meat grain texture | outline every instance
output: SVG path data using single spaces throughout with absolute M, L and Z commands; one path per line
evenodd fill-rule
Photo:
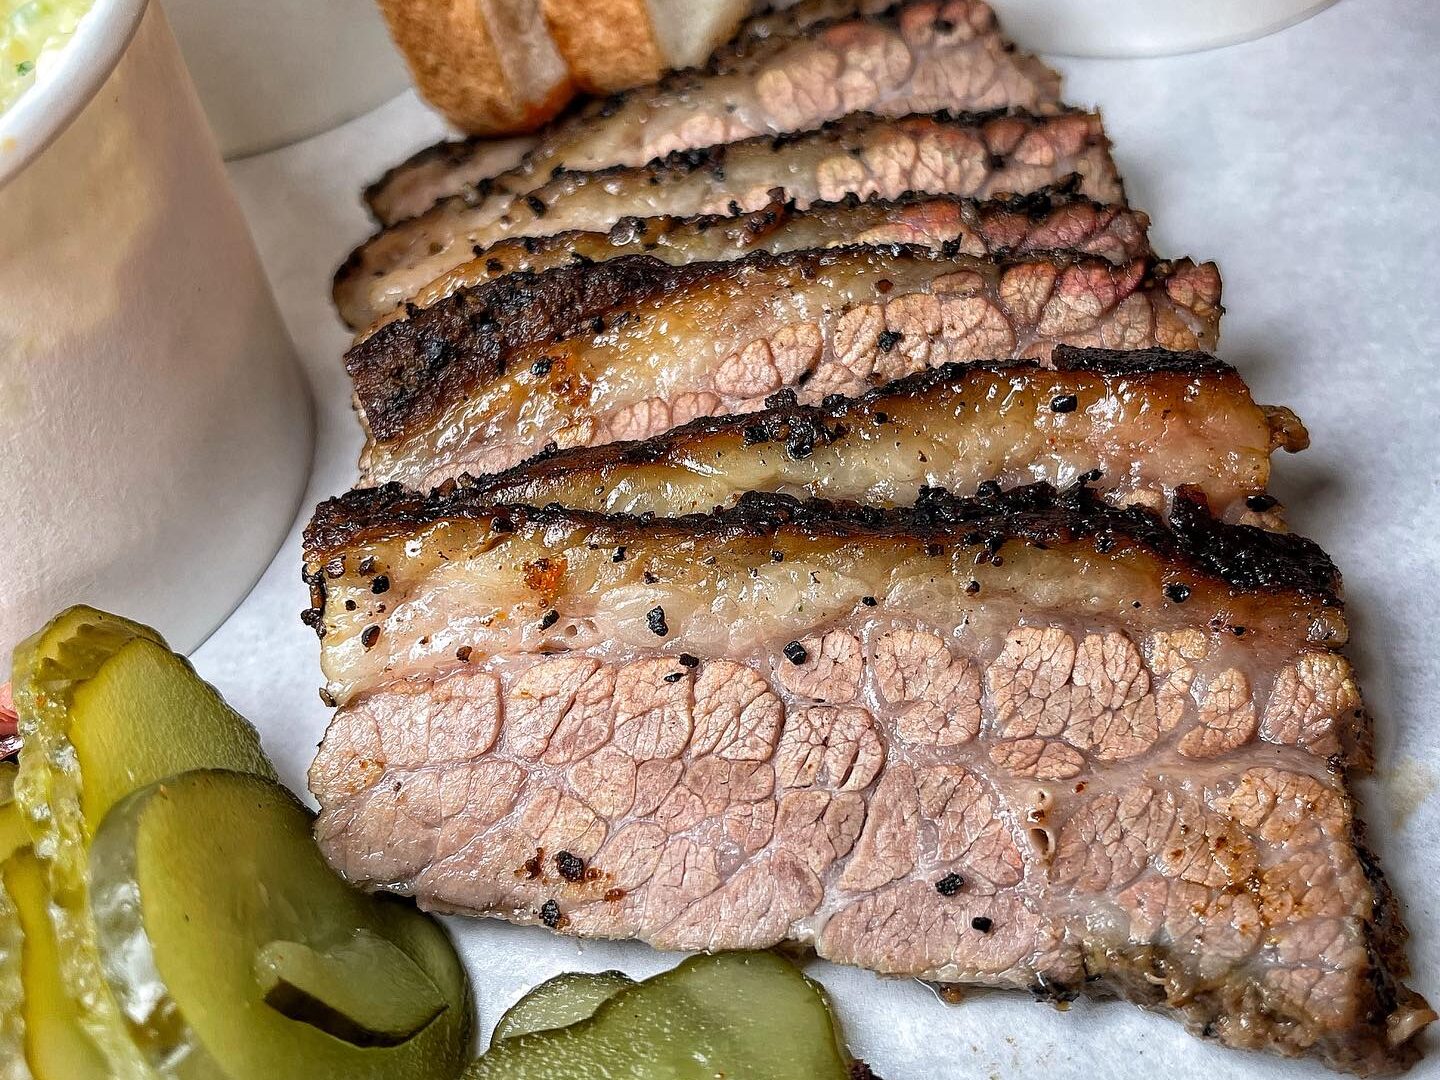
M 745 491 L 772 491 L 880 506 L 908 505 L 925 486 L 970 493 L 986 483 L 1009 487 L 1040 480 L 1067 486 L 1083 476 L 1116 505 L 1137 503 L 1165 510 L 1182 487 L 1201 495 L 1224 520 L 1281 527 L 1282 517 L 1267 489 L 1273 450 L 1299 451 L 1309 444 L 1305 427 L 1289 408 L 1257 405 L 1236 370 L 1205 354 L 1157 350 L 1117 352 L 1060 345 L 1054 350 L 1050 370 L 1033 361 L 949 364 L 912 375 L 855 398 L 836 397 L 800 406 L 793 391 L 780 391 L 757 413 L 700 418 L 651 439 L 548 452 L 496 475 L 459 478 L 475 497 L 495 504 L 562 505 L 574 509 L 674 517 L 732 505 Z
M 553 444 L 562 448 L 649 437 L 700 416 L 759 410 L 771 393 L 793 387 L 802 403 L 818 403 L 830 394 L 852 394 L 945 362 L 1017 357 L 1045 359 L 1057 343 L 1117 348 L 1214 349 L 1221 311 L 1219 275 L 1214 265 L 1137 259 L 1118 266 L 1099 258 L 1057 253 L 992 260 L 896 245 L 753 255 L 729 262 L 672 266 L 646 256 L 502 278 L 385 326 L 348 353 L 347 364 L 369 438 L 361 466 L 366 484 L 398 480 L 423 489 L 466 471 L 479 474 L 507 468 Z
M 802 211 L 781 187 L 772 190 L 763 209 L 740 213 L 622 218 L 606 231 L 571 230 L 543 237 L 513 237 L 476 251 L 474 257 L 426 285 L 403 306 L 382 317 L 364 334 L 456 294 L 515 272 L 536 273 L 581 262 L 607 261 L 627 255 L 648 254 L 673 264 L 735 259 L 759 250 L 769 253 L 850 245 L 908 244 L 979 256 L 1063 250 L 1095 255 L 1120 264 L 1151 254 L 1146 215 L 1122 205 L 1100 203 L 1077 193 L 1084 179 L 1075 173 L 1057 185 L 1031 194 L 979 200 L 946 195 L 909 194 L 893 200 L 850 195 L 840 202 L 815 202 Z
M 694 151 L 678 152 L 637 167 L 555 174 L 522 198 L 454 196 L 418 217 L 380 231 L 354 251 L 337 272 L 334 293 L 342 317 L 357 329 L 389 312 L 502 239 L 546 237 L 573 230 L 606 231 L 622 218 L 748 212 L 766 207 L 778 186 L 799 208 L 847 197 L 897 199 L 911 191 L 976 198 L 1031 193 L 1078 175 L 1080 193 L 1102 202 L 1119 205 L 1125 198 L 1098 115 L 1073 111 L 1046 117 L 1007 112 L 985 115 L 935 113 L 888 119 L 864 112 L 791 137 L 763 137 Z
M 753 495 L 725 514 L 666 521 L 481 505 L 462 491 L 425 498 L 391 489 L 355 493 L 321 507 L 306 536 L 328 692 L 340 706 L 311 772 L 322 850 L 352 882 L 413 893 L 424 907 L 542 924 L 573 936 L 638 938 L 665 949 L 761 948 L 788 941 L 890 975 L 1028 990 L 1047 998 L 1111 992 L 1167 1011 L 1225 1044 L 1319 1057 L 1360 1073 L 1388 1071 L 1414 1060 L 1413 1036 L 1434 1014 L 1404 985 L 1403 929 L 1355 815 L 1344 770 L 1369 763 L 1369 725 L 1351 669 L 1338 651 L 1347 634 L 1334 567 L 1308 540 L 1215 522 L 1192 500 L 1177 501 L 1172 527 L 1144 509 L 1112 509 L 1085 491 L 1036 486 L 966 501 L 931 492 L 911 511 L 850 510 Z
M 992 9 L 980 0 L 912 0 L 895 4 L 849 0 L 804 0 L 790 8 L 751 19 L 704 69 L 672 73 L 657 84 L 596 101 L 549 126 L 519 165 L 496 175 L 487 141 L 475 139 L 428 148 L 387 174 L 367 191 L 367 200 L 378 221 L 387 225 L 421 214 L 439 199 L 464 192 L 472 197 L 524 195 L 545 183 L 556 169 L 582 172 L 618 165 L 637 166 L 672 152 L 809 129 L 849 113 L 865 110 L 890 117 L 949 108 L 974 111 L 1016 106 L 1047 113 L 1058 108 L 1059 77 L 1038 60 L 1017 51 L 1002 38 Z

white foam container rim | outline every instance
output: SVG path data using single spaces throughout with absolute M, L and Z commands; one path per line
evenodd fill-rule
M 141 21 L 149 0 L 97 0 L 81 19 L 72 38 L 56 56 L 44 79 L 21 94 L 8 111 L 0 114 L 0 188 L 45 150 L 89 104 L 118 64 Z

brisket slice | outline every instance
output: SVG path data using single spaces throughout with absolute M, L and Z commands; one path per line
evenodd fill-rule
M 412 893 L 425 908 L 538 923 L 577 937 L 636 938 L 666 949 L 754 948 L 798 941 L 828 958 L 895 976 L 1023 989 L 1051 998 L 1113 993 L 1165 1011 L 1227 1044 L 1316 1057 L 1362 1074 L 1395 1070 L 1418 1056 L 1411 1037 L 1434 1016 L 1404 985 L 1403 928 L 1358 824 L 1344 769 L 1367 760 L 1368 724 L 1349 665 L 1337 651 L 1347 635 L 1335 568 L 1313 542 L 1219 521 L 1181 497 L 1168 524 L 1144 508 L 1112 508 L 1084 490 L 1034 486 L 964 501 L 931 490 L 911 510 L 850 509 L 753 494 L 719 516 L 658 519 L 485 505 L 463 489 L 424 497 L 395 488 L 355 492 L 321 506 L 305 536 L 328 694 L 340 705 L 309 776 L 321 809 L 316 836 L 333 866 L 358 885 Z
M 391 171 L 365 193 L 376 219 L 387 225 L 421 213 L 439 199 L 467 189 L 525 194 L 544 183 L 556 168 L 584 171 L 615 165 L 639 165 L 673 151 L 813 128 L 852 111 L 868 110 L 889 116 L 947 108 L 975 111 L 1019 105 L 1043 113 L 1058 106 L 1059 77 L 1033 57 L 1015 51 L 1001 38 L 992 9 L 978 0 L 922 1 L 888 5 L 840 0 L 805 0 L 785 11 L 760 15 L 741 28 L 730 45 L 718 50 L 707 69 L 672 73 L 657 84 L 582 105 L 541 132 L 538 143 L 518 166 L 496 175 L 489 140 L 473 139 L 430 147 Z
M 1003 113 L 983 115 L 936 113 L 891 120 L 861 113 L 794 137 L 767 137 L 673 154 L 639 166 L 587 172 L 561 171 L 521 199 L 505 194 L 450 197 L 421 216 L 380 231 L 355 250 L 337 272 L 333 293 L 342 315 L 353 328 L 369 324 L 490 245 L 506 238 L 546 236 L 574 230 L 607 231 L 621 218 L 747 212 L 765 207 L 777 185 L 802 209 L 819 200 L 838 200 L 847 196 L 897 198 L 909 191 L 986 198 L 1003 193 L 1029 193 L 1080 174 L 1080 192 L 1105 203 L 1124 203 L 1123 191 L 1098 116 L 1075 111 L 1045 118 Z
M 1064 486 L 1085 475 L 1110 501 L 1166 507 L 1181 486 L 1193 487 L 1226 520 L 1279 525 L 1274 499 L 1265 494 L 1273 449 L 1301 450 L 1309 443 L 1304 427 L 1289 409 L 1257 405 L 1236 370 L 1206 354 L 1160 351 L 1117 352 L 1059 346 L 1052 353 L 1052 371 L 1030 360 L 946 365 L 920 372 L 853 398 L 835 396 L 815 405 L 798 405 L 793 390 L 780 391 L 761 412 L 702 418 L 647 440 L 551 451 L 498 474 L 459 480 L 490 504 L 562 505 L 574 509 L 674 517 L 731 505 L 747 490 L 784 492 L 875 505 L 906 505 L 923 485 L 970 493 L 989 480 L 1006 487 L 1041 480 Z
M 977 200 L 955 196 L 909 193 L 894 200 L 850 196 L 842 202 L 817 202 L 802 210 L 778 187 L 762 209 L 742 213 L 622 218 L 606 231 L 573 230 L 544 237 L 512 237 L 477 251 L 473 258 L 431 282 L 381 321 L 403 318 L 415 307 L 426 308 L 462 289 L 474 287 L 516 271 L 537 272 L 582 262 L 604 261 L 632 254 L 649 254 L 671 264 L 729 260 L 756 251 L 778 252 L 845 245 L 904 243 L 978 256 L 1062 250 L 1093 254 L 1119 264 L 1150 254 L 1147 215 L 1119 204 L 1102 204 L 1077 193 L 1082 178 L 1074 174 L 1057 185 L 1034 193 Z
M 594 265 L 508 275 L 382 327 L 346 355 L 361 415 L 370 436 L 361 464 L 365 483 L 398 480 L 419 488 L 465 471 L 479 473 L 508 468 L 554 443 L 565 448 L 648 437 L 702 415 L 756 410 L 779 389 L 796 388 L 801 403 L 820 402 L 827 394 L 853 394 L 946 361 L 1048 356 L 1054 344 L 1214 350 L 1220 314 L 1218 273 L 1213 265 L 1136 259 L 1119 267 L 1089 255 L 1038 254 L 1010 259 L 984 259 L 897 245 L 751 255 L 729 262 L 672 266 L 646 256 L 629 256 Z

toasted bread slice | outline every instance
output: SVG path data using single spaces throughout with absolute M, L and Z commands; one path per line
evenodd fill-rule
M 540 10 L 540 0 L 378 0 L 394 39 L 403 51 L 421 94 L 456 126 L 475 134 L 504 134 L 531 130 L 550 119 L 571 97 L 575 90 L 569 67 L 555 45 Z
M 455 125 L 473 134 L 490 135 L 530 131 L 558 113 L 576 92 L 606 93 L 658 80 L 667 69 L 697 66 L 733 34 L 751 8 L 750 0 L 379 0 L 394 39 L 404 52 L 421 94 Z
M 657 80 L 669 65 L 653 26 L 646 0 L 541 0 L 541 7 L 552 38 L 570 68 L 572 77 L 581 89 L 592 92 L 609 92 Z

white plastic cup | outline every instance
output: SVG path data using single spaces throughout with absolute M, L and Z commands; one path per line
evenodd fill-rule
M 44 78 L 0 118 L 0 683 L 6 679 L 12 647 L 63 606 L 82 601 L 154 624 L 182 651 L 198 645 L 242 599 L 272 557 L 292 523 L 311 463 L 313 420 L 308 390 L 177 47 L 159 7 L 142 0 L 99 0 Z
M 995 5 L 1008 34 L 1030 51 L 1061 55 L 1103 57 L 1136 57 L 1177 54 L 1230 45 L 1284 29 L 1330 5 L 1335 0 L 1082 0 L 996 0 Z
M 410 82 L 403 60 L 390 39 L 375 0 L 163 0 L 225 158 L 236 157 L 268 150 L 322 132 L 377 106 L 403 91 Z

